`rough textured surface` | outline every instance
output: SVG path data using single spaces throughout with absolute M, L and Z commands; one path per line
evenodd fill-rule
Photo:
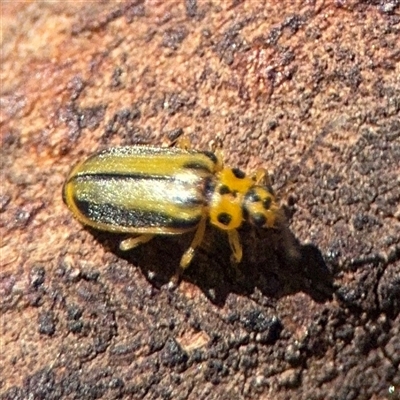
M 1 179 L 0 210 L 1 256 L 0 283 L 1 330 L 0 399 L 8 399 L 312 399 L 400 399 L 400 361 L 400 5 L 398 1 L 277 2 L 251 1 L 137 1 L 121 3 L 2 3 L 1 105 Z M 177 290 L 171 291 L 167 284 L 190 237 L 157 239 L 128 254 L 119 253 L 113 237 L 83 230 L 63 205 L 60 193 L 64 178 L 73 164 L 95 150 L 110 145 L 165 142 L 183 132 L 191 137 L 195 147 L 204 148 L 217 139 L 223 142 L 226 162 L 250 171 L 262 166 L 271 172 L 276 190 L 291 215 L 289 228 L 274 232 L 242 231 L 246 257 L 238 269 L 231 267 L 225 235 L 212 230 Z

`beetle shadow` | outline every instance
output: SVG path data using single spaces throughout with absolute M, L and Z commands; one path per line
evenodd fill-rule
M 230 249 L 227 243 L 227 239 L 223 237 L 213 242 L 222 251 L 208 252 L 208 268 L 202 268 L 201 273 L 193 270 L 188 275 L 187 280 L 193 280 L 215 304 L 223 306 L 229 293 L 235 293 L 246 296 L 251 296 L 257 287 L 265 297 L 277 299 L 299 292 L 307 293 L 313 300 L 321 303 L 331 299 L 334 291 L 333 284 L 333 275 L 327 266 L 319 249 L 311 244 L 301 245 L 290 230 L 286 227 L 276 230 L 266 230 L 256 231 L 252 228 L 248 227 L 240 231 L 241 235 L 244 253 L 242 262 L 238 266 L 233 266 L 230 261 Z M 217 231 L 215 235 L 220 236 L 221 232 Z M 211 274 L 206 270 L 212 270 Z
M 333 297 L 333 275 L 327 266 L 319 249 L 313 245 L 301 245 L 286 225 L 278 230 L 267 229 L 256 231 L 249 225 L 240 230 L 244 254 L 242 262 L 238 265 L 232 265 L 230 260 L 231 254 L 226 233 L 208 225 L 205 239 L 196 252 L 191 264 L 183 273 L 180 279 L 197 285 L 213 303 L 222 307 L 230 293 L 236 293 L 245 296 L 251 296 L 257 288 L 267 297 L 276 299 L 299 292 L 304 292 L 318 302 L 325 302 Z M 192 241 L 193 234 L 157 237 L 151 241 L 127 252 L 122 252 L 116 248 L 111 251 L 133 264 L 138 265 L 146 278 L 152 285 L 158 288 L 168 284 L 174 277 L 182 255 Z

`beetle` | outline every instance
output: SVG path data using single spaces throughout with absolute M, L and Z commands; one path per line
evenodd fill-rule
M 103 231 L 129 234 L 129 237 L 120 242 L 120 249 L 126 251 L 150 240 L 157 235 L 176 235 L 191 231 L 195 232 L 192 242 L 181 258 L 180 265 L 181 271 L 188 267 L 197 248 L 204 238 L 207 222 L 222 230 L 227 232 L 233 260 L 238 264 L 242 258 L 242 247 L 237 229 L 246 221 L 258 228 L 274 228 L 283 215 L 269 185 L 264 182 L 266 174 L 263 170 L 259 170 L 252 176 L 248 176 L 239 169 L 224 166 L 218 153 L 175 147 L 127 146 L 106 149 L 94 154 L 73 168 L 63 186 L 63 200 L 76 218 L 84 225 Z

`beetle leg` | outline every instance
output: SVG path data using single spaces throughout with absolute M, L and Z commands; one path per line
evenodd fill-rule
M 191 142 L 189 138 L 187 136 L 183 136 L 183 137 L 178 138 L 175 143 L 174 143 L 176 147 L 186 150 L 190 150 L 192 146 L 191 147 Z
M 265 186 L 273 195 L 273 191 L 270 176 L 266 170 L 262 168 L 258 169 L 257 169 L 255 173 L 252 177 L 255 183 L 255 185 L 261 185 Z
M 233 229 L 233 230 L 227 230 L 229 242 L 232 252 L 232 256 L 235 263 L 240 263 L 243 253 L 239 235 L 237 231 L 238 230 Z
M 136 247 L 141 244 L 145 243 L 151 240 L 155 235 L 153 234 L 144 234 L 139 236 L 133 237 L 131 237 L 121 241 L 119 246 L 120 250 L 125 251 L 129 250 Z
M 256 170 L 257 171 L 253 174 L 252 178 L 257 186 L 258 185 L 261 183 L 265 183 L 264 179 L 265 180 L 269 181 L 269 177 L 267 172 L 265 169 L 261 168 L 260 168 Z
M 206 218 L 202 218 L 199 224 L 191 244 L 189 248 L 186 250 L 181 259 L 180 264 L 180 268 L 182 269 L 186 269 L 189 265 L 194 255 L 196 247 L 200 246 L 199 245 L 202 241 L 204 236 L 206 225 Z

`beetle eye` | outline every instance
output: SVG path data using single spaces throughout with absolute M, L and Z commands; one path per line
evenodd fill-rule
M 263 199 L 262 203 L 263 207 L 265 210 L 269 210 L 271 206 L 272 202 L 271 196 L 270 198 L 269 196 L 264 199 Z
M 247 199 L 248 199 L 248 201 L 253 203 L 261 201 L 261 200 L 260 196 L 253 192 L 253 193 L 250 194 Z
M 264 214 L 260 213 L 256 213 L 252 215 L 252 222 L 258 227 L 262 227 L 266 224 L 267 220 Z

